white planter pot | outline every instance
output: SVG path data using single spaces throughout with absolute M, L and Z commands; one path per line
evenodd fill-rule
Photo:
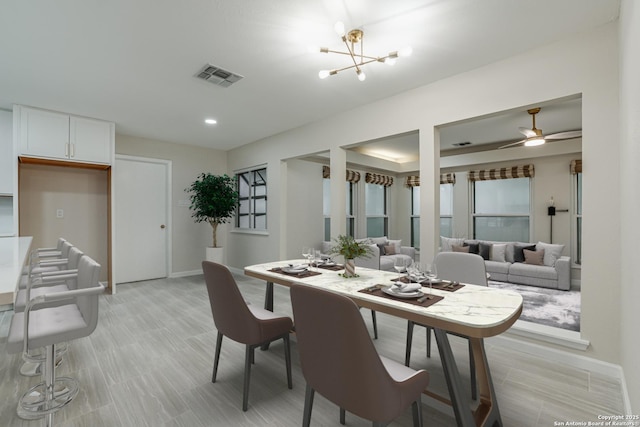
M 208 261 L 214 262 L 220 264 L 224 264 L 224 252 L 222 247 L 207 247 L 206 250 L 206 255 L 205 260 Z

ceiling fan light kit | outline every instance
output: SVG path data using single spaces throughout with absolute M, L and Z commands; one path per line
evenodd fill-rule
M 536 108 L 528 109 L 527 112 L 532 116 L 532 128 L 530 129 L 520 127 L 519 130 L 526 138 L 522 140 L 499 147 L 501 149 L 510 147 L 522 144 L 527 147 L 530 147 L 542 145 L 551 140 L 566 140 L 582 137 L 582 130 L 562 132 L 544 136 L 542 130 L 537 128 L 536 127 L 536 116 L 541 110 L 540 106 Z
M 314 51 L 322 53 L 331 53 L 349 56 L 353 64 L 345 67 L 328 70 L 322 70 L 317 74 L 321 80 L 345 70 L 354 69 L 359 80 L 364 82 L 366 75 L 362 69 L 363 66 L 374 62 L 380 62 L 389 65 L 394 65 L 398 57 L 403 57 L 410 56 L 412 52 L 411 48 L 407 47 L 398 51 L 391 52 L 385 56 L 379 57 L 369 56 L 364 54 L 363 45 L 364 32 L 360 29 L 353 29 L 346 33 L 343 22 L 337 22 L 334 27 L 336 31 L 341 38 L 348 51 L 342 51 L 332 50 L 326 47 L 313 48 Z

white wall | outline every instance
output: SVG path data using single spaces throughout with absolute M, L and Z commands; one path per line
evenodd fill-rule
M 209 172 L 216 174 L 223 174 L 227 172 L 226 157 L 226 152 L 222 151 L 187 145 L 169 143 L 118 134 L 116 138 L 115 154 L 120 154 L 168 160 L 172 160 L 172 181 L 171 185 L 172 207 L 172 221 L 170 228 L 172 239 L 172 274 L 178 274 L 182 272 L 201 271 L 201 263 L 204 258 L 205 246 L 212 246 L 212 227 L 207 223 L 194 223 L 189 208 L 181 202 L 188 201 L 188 194 L 184 191 L 197 177 L 200 173 Z M 218 232 L 219 245 L 224 245 L 228 225 L 221 225 Z
M 620 205 L 619 176 L 611 171 L 617 170 L 619 164 L 618 133 L 618 88 L 617 23 L 612 23 L 590 33 L 580 35 L 530 52 L 385 99 L 348 112 L 283 133 L 229 152 L 229 169 L 233 170 L 267 162 L 269 170 L 280 171 L 280 160 L 338 148 L 352 143 L 419 129 L 420 151 L 420 175 L 434 186 L 421 186 L 421 248 L 424 256 L 432 257 L 438 245 L 437 214 L 432 208 L 437 205 L 437 180 L 439 173 L 439 144 L 437 127 L 444 124 L 578 94 L 583 95 L 583 161 L 585 169 L 584 182 L 584 266 L 582 270 L 582 337 L 592 342 L 587 354 L 606 361 L 620 363 L 619 311 L 620 293 L 620 230 L 618 221 L 611 221 L 611 211 Z M 247 236 L 230 239 L 230 263 L 236 267 L 264 261 L 267 249 L 280 246 L 282 226 L 271 221 L 268 238 L 258 239 Z M 281 176 L 271 176 L 269 186 L 271 219 L 281 217 L 279 194 Z M 601 292 L 603 283 L 607 283 L 607 293 Z
M 620 210 L 620 223 L 623 231 L 621 241 L 621 297 L 620 301 L 621 317 L 620 321 L 621 333 L 621 359 L 626 378 L 629 397 L 633 414 L 640 414 L 640 365 L 637 358 L 640 353 L 640 334 L 638 330 L 638 304 L 640 300 L 640 281 L 638 277 L 637 258 L 635 249 L 640 238 L 640 224 L 636 218 L 640 209 L 640 192 L 637 187 L 640 180 L 640 171 L 637 164 L 640 157 L 640 79 L 640 5 L 637 1 L 623 0 L 621 7 L 620 30 L 620 51 L 621 61 L 620 74 L 621 134 L 620 169 L 621 181 L 620 198 L 625 201 Z

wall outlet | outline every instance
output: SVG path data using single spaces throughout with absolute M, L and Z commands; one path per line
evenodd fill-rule
M 62 218 L 64 217 L 64 213 L 63 209 L 57 209 L 56 212 L 56 218 Z

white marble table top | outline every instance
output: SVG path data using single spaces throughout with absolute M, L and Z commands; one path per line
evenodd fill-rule
M 12 304 L 15 291 L 18 285 L 32 242 L 32 237 L 0 237 L 0 305 Z
M 423 307 L 406 303 L 399 299 L 384 298 L 370 294 L 358 292 L 363 289 L 378 284 L 392 284 L 391 280 L 398 277 L 397 273 L 356 267 L 356 273 L 359 277 L 346 279 L 340 276 L 341 271 L 334 271 L 323 269 L 312 269 L 322 274 L 304 278 L 268 271 L 276 267 L 282 267 L 291 264 L 302 264 L 304 260 L 287 260 L 249 266 L 245 267 L 245 274 L 290 287 L 292 283 L 307 285 L 322 288 L 348 296 L 353 299 L 361 306 L 396 315 L 428 325 L 469 336 L 481 338 L 496 335 L 505 331 L 515 322 L 521 313 L 523 301 L 521 295 L 512 291 L 503 290 L 468 284 L 454 292 L 432 289 L 433 294 L 445 298 L 428 307 Z M 429 292 L 428 288 L 423 288 L 423 292 Z

